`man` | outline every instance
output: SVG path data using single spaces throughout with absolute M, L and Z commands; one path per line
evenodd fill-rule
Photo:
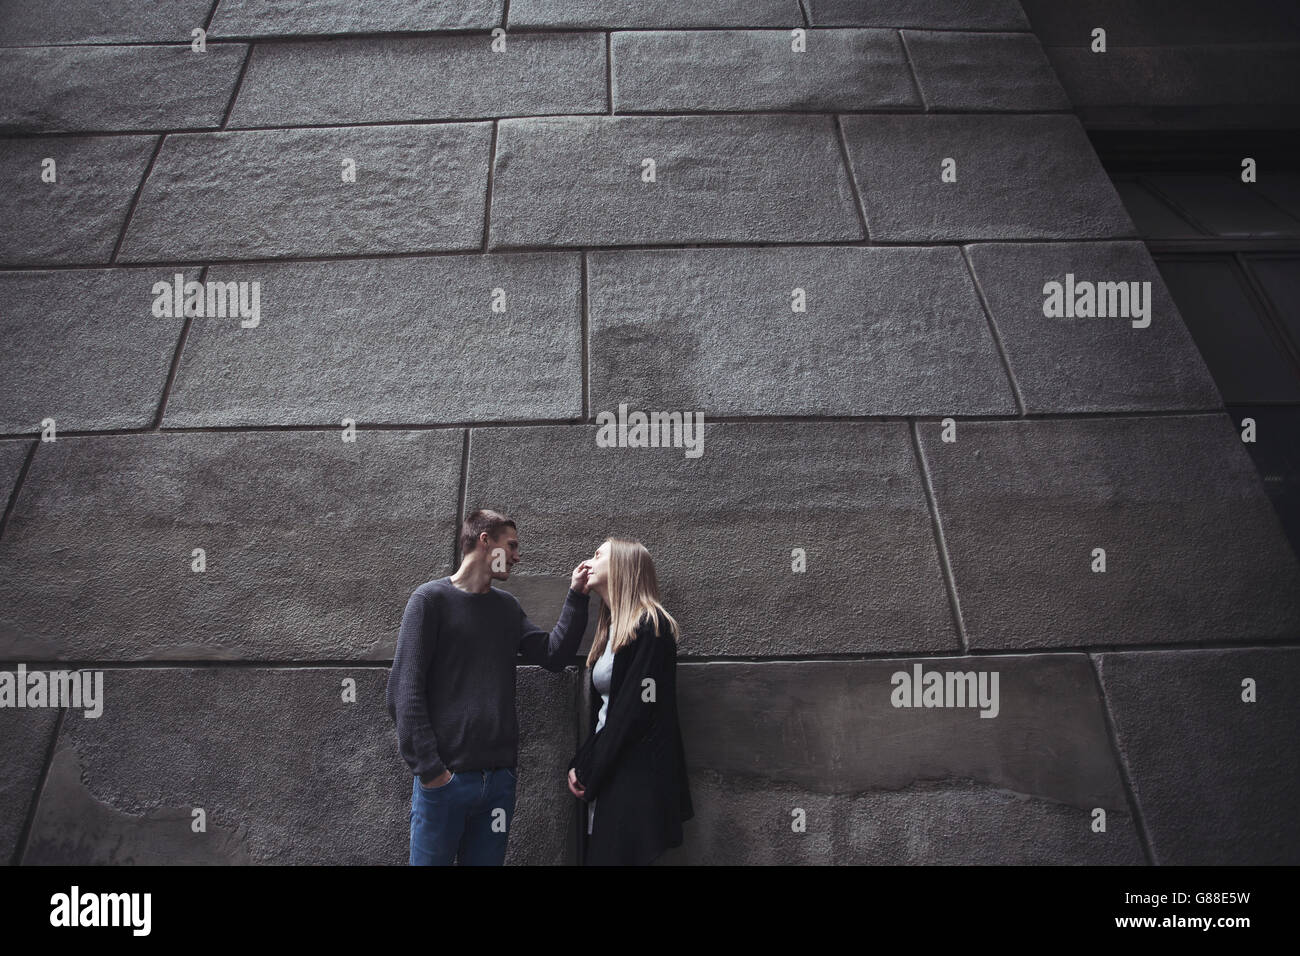
M 456 574 L 422 584 L 410 597 L 403 616 L 386 696 L 388 713 L 395 720 L 401 754 L 413 773 L 409 863 L 413 865 L 502 865 L 515 804 L 518 729 L 515 702 L 515 666 L 520 657 L 557 673 L 572 661 L 588 623 L 587 562 L 573 569 L 570 589 L 556 625 L 549 635 L 530 621 L 512 594 L 492 587 L 492 581 L 504 581 L 520 558 L 516 523 L 492 510 L 477 510 L 465 517 L 460 536 L 462 559 Z

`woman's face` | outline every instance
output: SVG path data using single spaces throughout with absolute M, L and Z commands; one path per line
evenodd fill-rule
M 608 580 L 609 560 L 609 554 L 610 546 L 608 540 L 600 545 L 590 561 L 590 569 L 587 580 L 589 588 L 595 589 L 599 592 L 604 591 Z

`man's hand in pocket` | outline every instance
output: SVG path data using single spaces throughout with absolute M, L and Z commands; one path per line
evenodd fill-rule
M 444 769 L 443 773 L 431 781 L 426 781 L 421 778 L 421 786 L 425 789 L 436 789 L 445 785 L 450 781 L 452 775 L 450 771 Z

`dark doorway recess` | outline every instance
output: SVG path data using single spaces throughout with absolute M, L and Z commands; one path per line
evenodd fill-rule
M 1256 422 L 1256 442 L 1246 444 L 1295 552 L 1300 555 L 1300 134 L 1296 131 L 1259 131 L 1131 132 L 1109 130 L 1090 132 L 1092 141 L 1161 273 L 1239 429 L 1248 417 Z M 1256 183 L 1242 182 L 1242 160 L 1255 159 Z

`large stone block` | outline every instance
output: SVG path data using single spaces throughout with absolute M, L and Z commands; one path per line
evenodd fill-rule
M 261 44 L 256 47 L 230 120 L 230 127 L 322 125 L 440 119 L 468 119 L 510 115 L 606 113 L 608 109 L 604 37 L 595 33 L 574 34 L 548 33 L 511 36 L 503 52 L 493 52 L 489 35 L 343 40 L 325 42 Z
M 454 30 L 483 30 L 502 25 L 504 0 L 373 0 L 359 4 L 353 0 L 220 0 L 210 31 L 215 36 L 323 35 Z
M 1239 405 L 1230 407 L 1229 412 L 1235 426 L 1240 429 L 1253 428 L 1255 441 L 1244 444 L 1261 476 L 1263 487 L 1279 517 L 1283 531 L 1295 552 L 1300 555 L 1300 405 Z
M 797 0 L 693 0 L 689 4 L 676 0 L 642 0 L 633 4 L 623 0 L 512 0 L 509 13 L 509 27 L 659 28 L 739 27 L 803 27 L 804 23 Z
M 190 42 L 192 29 L 203 27 L 212 9 L 212 0 L 170 0 L 166 3 L 141 3 L 137 0 L 40 0 L 42 1 L 0 4 L 0 45 L 30 45 L 140 41 Z
M 596 426 L 474 429 L 471 438 L 465 505 L 497 508 L 516 520 L 529 550 L 527 574 L 552 580 L 556 594 L 576 564 L 590 556 L 607 536 L 633 536 L 643 541 L 656 563 L 666 606 L 683 624 L 683 654 L 757 656 L 920 648 L 942 650 L 957 647 L 951 611 L 938 562 L 934 534 L 906 425 L 900 423 L 706 424 L 702 455 L 688 459 L 685 448 L 598 447 Z M 792 571 L 796 547 L 804 551 L 807 572 Z
M 1143 859 L 1091 667 L 1083 654 L 929 658 L 873 661 L 720 662 L 679 666 L 678 705 L 696 818 L 684 824 L 684 844 L 664 856 L 664 863 L 873 863 L 1142 863 Z M 952 678 L 953 691 L 984 681 L 984 707 L 953 695 L 946 703 L 969 706 L 896 706 L 900 672 L 911 679 L 920 671 L 972 675 Z M 1108 815 L 1106 832 L 1092 832 L 1093 812 L 1100 807 Z M 805 810 L 806 832 L 793 830 L 795 808 Z
M 159 270 L 99 269 L 0 273 L 0 300 L 5 303 L 6 350 L 0 358 L 0 432 L 36 432 L 45 418 L 53 418 L 58 432 L 150 427 L 156 418 L 184 320 L 180 318 L 157 318 L 152 313 L 152 284 L 165 277 Z M 181 270 L 187 281 L 198 279 L 199 269 Z
M 942 443 L 937 421 L 918 425 L 969 643 L 972 648 L 1075 647 L 1196 641 L 1237 642 L 1294 637 L 1300 627 L 1300 567 L 1282 535 L 1257 473 L 1227 415 L 959 423 L 955 442 Z M 1097 571 L 1095 548 L 1105 550 L 1105 573 Z
M 575 253 L 542 253 L 492 256 L 450 256 L 215 267 L 208 272 L 209 282 L 259 282 L 261 322 L 247 329 L 238 318 L 194 318 L 167 408 L 167 426 L 340 424 L 347 416 L 361 423 L 411 424 L 578 418 L 582 413 L 582 353 L 580 261 Z M 493 301 L 504 301 L 505 312 L 493 312 Z
M 460 431 L 364 431 L 350 444 L 334 429 L 308 432 L 170 433 L 61 439 L 39 447 L 0 543 L 0 659 L 99 660 L 375 660 L 391 656 L 405 603 L 418 584 L 448 572 L 462 455 Z M 204 548 L 206 571 L 191 570 L 196 548 Z
M 974 239 L 1051 239 L 1128 237 L 1134 234 L 1132 223 L 1077 119 L 1069 115 L 862 115 L 841 117 L 852 167 L 865 209 L 869 236 L 876 241 L 896 242 Z M 943 182 L 943 163 L 955 159 L 956 182 Z
M 22 440 L 0 440 L 0 497 L 7 506 L 23 464 L 32 448 L 33 442 Z
M 15 709 L 7 706 L 0 709 L 0 778 L 0 863 L 9 864 L 20 850 L 19 843 L 45 765 L 59 710 L 48 707 Z M 15 675 L 15 665 L 5 664 L 0 669 Z
M 1036 36 L 1024 33 L 978 33 L 901 30 L 927 109 L 943 111 L 1033 111 L 1070 110 L 1071 104 Z
M 384 706 L 388 668 L 236 668 L 105 670 L 103 715 L 94 719 L 72 710 L 65 719 L 23 862 L 30 864 L 405 864 L 408 859 L 412 776 L 399 754 L 395 730 Z M 573 751 L 572 673 L 557 675 L 527 666 L 518 670 L 520 750 L 517 802 L 507 863 L 562 863 L 566 860 L 570 802 L 560 765 Z M 203 809 L 207 832 L 193 833 L 194 810 Z M 355 681 L 355 703 L 344 702 L 344 683 Z
M 1295 786 L 1300 776 L 1300 753 L 1295 738 L 1300 712 L 1294 689 L 1300 679 L 1300 648 L 1249 648 L 1106 653 L 1097 656 L 1100 677 L 1156 862 L 1165 865 L 1296 865 L 1300 860 L 1300 827 Z M 1243 701 L 1248 677 L 1255 686 L 1255 702 Z
M 684 825 L 683 846 L 666 851 L 657 862 L 661 865 L 872 865 L 1025 866 L 1096 865 L 1143 865 L 1143 853 L 1131 815 L 1125 811 L 1107 811 L 1107 833 L 1092 833 L 1088 814 L 1079 809 L 963 780 L 948 784 L 916 784 L 898 791 L 878 790 L 862 794 L 827 795 L 788 785 L 746 784 L 701 771 L 690 776 L 695 817 Z M 795 808 L 801 810 L 807 829 L 798 833 L 792 829 Z
M 439 125 L 382 126 L 169 135 L 144 186 L 121 252 L 124 261 L 174 261 L 178 259 L 228 259 L 476 249 L 481 245 L 491 128 L 487 122 Z M 343 181 L 344 159 L 355 162 L 356 182 Z
M 0 132 L 125 131 L 214 128 L 220 125 L 248 50 L 245 45 L 214 45 L 201 55 L 184 46 L 127 46 L 115 47 L 67 46 L 0 51 Z
M 531 622 L 548 631 L 554 627 L 567 598 L 572 569 L 581 561 L 591 558 L 590 554 L 580 554 L 573 557 L 568 573 L 533 574 L 518 565 L 507 582 L 495 582 L 494 586 L 511 593 L 519 602 Z M 584 659 L 590 649 L 598 623 L 601 606 L 600 598 L 595 592 L 588 592 L 588 623 L 575 656 Z M 536 561 L 531 549 L 537 540 L 531 527 L 525 526 L 518 531 L 521 544 L 520 553 L 525 556 L 521 563 L 531 567 Z M 467 503 L 466 512 L 472 511 L 476 505 Z M 564 562 L 556 560 L 548 563 L 560 566 Z M 484 502 L 483 507 L 491 507 L 492 502 Z M 572 754 L 565 754 L 559 759 L 566 759 Z
M 611 37 L 612 81 L 615 112 L 804 110 L 823 111 L 921 108 L 921 98 L 917 95 L 897 30 L 830 30 L 809 32 L 806 51 L 793 52 L 790 31 L 673 31 L 615 32 Z
M 951 248 L 791 247 L 784 248 L 658 250 L 598 253 L 589 255 L 589 306 L 592 402 L 595 408 L 615 409 L 621 400 L 641 409 L 697 409 L 711 416 L 814 415 L 1015 414 L 1016 406 L 983 312 L 959 250 Z M 806 312 L 793 312 L 794 289 L 803 289 Z
M 571 814 L 575 801 L 567 785 L 568 760 L 579 747 L 573 717 L 579 675 L 575 667 L 556 674 L 535 666 L 521 666 L 516 669 L 516 688 L 519 737 L 517 800 L 506 861 L 507 865 L 554 865 L 577 861 Z
M 843 26 L 847 25 L 962 30 L 1028 30 L 1030 24 L 1017 0 L 807 0 L 810 22 L 815 26 Z
M 23 265 L 108 263 L 120 235 L 134 196 L 159 140 L 154 136 L 79 137 L 0 139 L 0 220 L 6 224 L 0 235 L 0 265 Z M 51 167 L 56 181 L 44 182 L 41 174 Z M 53 167 L 44 162 L 53 159 Z
M 1117 243 L 1062 243 L 984 244 L 968 247 L 973 269 L 987 300 L 1012 373 L 1028 413 L 1189 409 L 1204 410 L 1221 406 L 1222 399 L 1145 245 L 1138 242 Z M 1049 317 L 1043 314 L 1048 297 L 1043 288 L 1050 282 L 1059 283 L 1062 300 L 1068 288 L 1091 290 L 1101 283 L 1115 283 L 1113 300 L 1108 289 L 1100 291 L 1093 311 L 1106 310 L 1106 317 Z M 1137 318 L 1134 284 L 1148 314 Z M 1070 312 L 1078 302 L 1078 291 L 1070 297 Z
M 491 247 L 668 244 L 696 241 L 777 242 L 850 240 L 864 238 L 831 117 L 766 114 L 753 116 L 571 117 L 502 120 L 499 125 L 491 202 Z M 655 160 L 655 182 L 647 182 L 645 158 Z

